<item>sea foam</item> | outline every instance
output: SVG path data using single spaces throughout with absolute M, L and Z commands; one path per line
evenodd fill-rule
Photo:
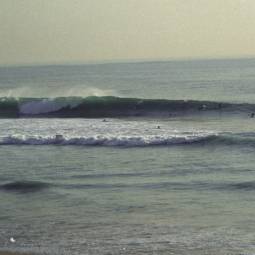
M 192 135 L 184 136 L 179 135 L 171 136 L 116 136 L 107 136 L 101 135 L 86 137 L 67 137 L 58 135 L 52 137 L 48 136 L 42 137 L 44 136 L 17 136 L 15 135 L 4 137 L 0 140 L 0 145 L 63 145 L 98 146 L 125 146 L 129 147 L 150 146 L 162 146 L 184 144 L 190 144 L 209 140 L 215 137 L 217 134 L 211 135 L 205 135 Z

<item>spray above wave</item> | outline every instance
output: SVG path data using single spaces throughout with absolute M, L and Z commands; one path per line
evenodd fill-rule
M 29 86 L 25 86 L 13 88 L 9 89 L 0 87 L 0 97 L 15 98 L 22 98 L 26 97 L 33 98 L 38 98 L 38 94 L 42 98 L 46 98 L 69 97 L 78 97 L 99 96 L 97 97 L 106 96 L 112 96 L 112 95 L 116 96 L 118 95 L 116 91 L 108 89 L 107 90 L 95 87 L 90 87 L 85 84 L 81 85 L 73 85 L 70 87 L 51 87 L 50 89 L 46 86 L 32 86 L 34 87 Z
M 181 114 L 195 114 L 213 112 L 227 113 L 232 112 L 255 112 L 255 105 L 251 104 L 236 104 L 216 102 L 206 101 L 180 100 L 147 99 L 131 98 L 122 98 L 110 96 L 101 97 L 91 96 L 86 98 L 78 97 L 39 98 L 0 98 L 0 117 L 12 117 L 16 118 L 23 117 L 52 117 L 75 118 L 88 118 L 113 117 L 146 116 L 150 117 L 165 116 L 171 116 Z

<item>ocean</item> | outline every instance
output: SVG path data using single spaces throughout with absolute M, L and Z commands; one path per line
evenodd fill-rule
M 79 65 L 0 67 L 0 250 L 51 255 L 113 255 L 124 254 L 143 255 L 147 254 L 160 255 L 176 254 L 185 255 L 255 255 L 254 215 L 255 206 L 255 59 L 227 59 L 223 60 L 201 60 L 90 64 Z

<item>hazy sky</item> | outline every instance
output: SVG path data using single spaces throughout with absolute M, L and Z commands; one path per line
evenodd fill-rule
M 0 64 L 78 62 L 102 61 L 107 60 L 117 60 L 191 58 L 255 56 L 255 0 L 0 0 Z

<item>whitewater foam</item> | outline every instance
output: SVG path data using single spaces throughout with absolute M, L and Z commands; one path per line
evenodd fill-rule
M 126 146 L 130 147 L 149 146 L 155 146 L 157 145 L 162 146 L 167 145 L 190 144 L 203 141 L 205 141 L 217 135 L 205 135 L 194 135 L 180 136 L 182 135 L 168 136 L 165 135 L 161 136 L 112 136 L 100 135 L 84 137 L 67 137 L 61 136 L 61 139 L 57 136 L 27 136 L 23 135 L 21 136 L 13 135 L 1 138 L 0 145 L 49 145 L 70 145 L 99 146 Z

